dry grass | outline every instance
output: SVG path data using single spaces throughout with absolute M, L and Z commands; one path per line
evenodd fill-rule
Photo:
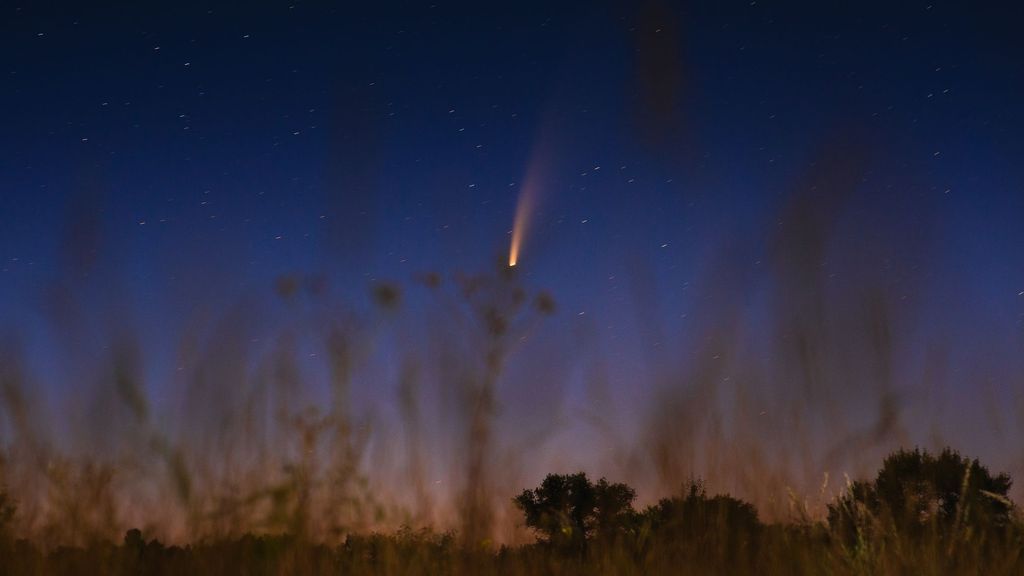
M 467 276 L 420 275 L 412 284 L 374 282 L 365 301 L 337 295 L 319 276 L 282 276 L 270 295 L 194 311 L 184 319 L 168 373 L 155 376 L 127 314 L 115 301 L 94 311 L 75 295 L 97 256 L 72 252 L 46 312 L 57 341 L 41 372 L 17 334 L 0 340 L 0 566 L 4 573 L 703 574 L 1020 574 L 1022 570 L 1019 522 L 998 546 L 965 534 L 908 539 L 879 518 L 863 514 L 864 536 L 852 544 L 831 536 L 823 523 L 826 507 L 841 493 L 833 479 L 872 472 L 885 453 L 902 444 L 946 445 L 957 423 L 936 423 L 944 405 L 945 353 L 931 344 L 919 365 L 899 360 L 920 357 L 921 330 L 902 298 L 919 279 L 878 270 L 862 262 L 914 260 L 881 240 L 844 247 L 833 230 L 862 224 L 841 209 L 858 183 L 859 159 L 829 149 L 768 229 L 727 240 L 710 253 L 687 297 L 696 304 L 681 336 L 659 314 L 661 290 L 642 263 L 634 271 L 630 309 L 651 340 L 638 343 L 649 355 L 627 388 L 642 410 L 637 429 L 621 424 L 615 392 L 601 386 L 604 350 L 584 324 L 568 324 L 550 295 L 528 289 L 518 268 Z M 509 500 L 545 466 L 577 466 L 574 450 L 599 449 L 599 474 L 622 479 L 652 500 L 694 477 L 754 503 L 767 523 L 754 549 L 740 556 L 726 543 L 732 526 L 711 525 L 701 543 L 634 540 L 594 546 L 579 558 L 532 546 Z M 549 315 L 555 315 L 565 342 L 546 357 L 535 346 Z M 568 374 L 584 374 L 583 402 L 568 402 Z M 822 261 L 846 258 L 845 274 L 858 282 L 836 282 Z M 121 539 L 135 527 L 160 544 Z M 550 356 L 574 356 L 550 371 Z M 513 399 L 529 408 L 508 414 Z M 911 430 L 930 430 L 925 441 Z

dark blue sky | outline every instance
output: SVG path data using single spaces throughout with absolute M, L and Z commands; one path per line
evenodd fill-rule
M 630 396 L 637 382 L 665 372 L 691 374 L 704 343 L 730 318 L 743 326 L 743 354 L 771 363 L 789 317 L 799 329 L 831 331 L 858 311 L 845 291 L 882 294 L 893 352 L 889 367 L 903 408 L 914 404 L 914 387 L 941 349 L 953 399 L 977 399 L 979 386 L 1006 400 L 1020 394 L 1018 357 L 1024 308 L 1024 143 L 1024 85 L 1019 6 L 960 2 L 689 2 L 341 3 L 292 1 L 233 8 L 221 3 L 25 3 L 0 10 L 0 150 L 0 322 L 23 342 L 53 390 L 62 390 L 73 367 L 54 369 L 50 358 L 103 341 L 112 324 L 129 323 L 142 341 L 155 398 L 169 379 L 183 325 L 200 309 L 226 309 L 241 300 L 274 301 L 274 284 L 283 275 L 324 278 L 340 297 L 364 307 L 368 286 L 381 279 L 409 287 L 417 273 L 487 272 L 506 254 L 517 195 L 529 174 L 536 174 L 538 203 L 518 271 L 527 287 L 550 291 L 559 307 L 539 336 L 550 349 L 576 351 L 580 358 L 554 372 L 573 381 L 598 357 L 615 395 Z M 68 329 L 57 319 L 70 298 L 85 328 Z M 410 318 L 429 317 L 427 304 L 410 295 L 405 302 Z M 806 312 L 818 297 L 831 313 Z M 845 360 L 830 357 L 829 370 L 844 372 Z M 644 421 L 646 411 L 635 407 L 628 418 Z

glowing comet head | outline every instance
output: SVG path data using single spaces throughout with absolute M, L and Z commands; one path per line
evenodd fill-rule
M 510 246 L 508 263 L 509 267 L 514 267 L 517 265 L 521 240 L 521 234 L 522 226 L 520 223 L 520 219 L 517 217 L 513 226 L 511 242 Z
M 516 210 L 511 237 L 511 241 L 509 253 L 509 267 L 515 267 L 518 263 L 520 251 L 524 236 L 527 228 L 528 218 L 531 211 L 533 201 L 532 194 L 532 186 L 527 185 L 521 192 L 518 198 Z
M 542 142 L 534 149 L 528 164 L 524 180 L 517 199 L 509 251 L 508 266 L 512 268 L 518 265 L 525 243 L 525 239 L 533 217 L 543 176 L 546 171 L 546 166 L 550 156 L 547 145 Z

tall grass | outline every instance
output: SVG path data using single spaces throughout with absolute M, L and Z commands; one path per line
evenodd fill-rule
M 937 537 L 910 544 L 880 517 L 862 515 L 864 537 L 852 544 L 835 540 L 823 525 L 828 505 L 847 490 L 840 479 L 871 474 L 886 453 L 901 445 L 973 445 L 1020 464 L 1013 411 L 990 397 L 995 433 L 975 435 L 947 408 L 951 355 L 908 296 L 923 286 L 920 246 L 897 245 L 884 235 L 849 234 L 869 226 L 855 191 L 864 177 L 862 153 L 845 143 L 827 146 L 777 212 L 751 230 L 731 231 L 699 258 L 694 283 L 685 287 L 685 330 L 663 317 L 664 290 L 642 261 L 630 273 L 632 298 L 622 306 L 635 315 L 637 347 L 646 355 L 627 380 L 602 388 L 602 366 L 618 351 L 575 315 L 559 313 L 554 297 L 531 287 L 521 271 L 503 265 L 472 275 L 425 274 L 398 282 L 371 282 L 363 296 L 342 295 L 318 275 L 290 274 L 244 299 L 191 308 L 172 331 L 178 340 L 155 361 L 131 319 L 131 307 L 96 295 L 100 277 L 89 220 L 72 225 L 63 268 L 42 308 L 53 336 L 47 359 L 33 357 L 35 335 L 15 330 L 0 340 L 0 526 L 6 548 L 31 573 L 81 561 L 109 567 L 145 562 L 150 550 L 165 565 L 214 570 L 251 561 L 272 572 L 370 569 L 376 573 L 709 573 L 718 569 L 706 559 L 731 555 L 683 542 L 649 548 L 621 545 L 590 551 L 585 558 L 564 558 L 532 546 L 509 498 L 542 474 L 585 466 L 638 487 L 642 499 L 654 501 L 694 477 L 705 478 L 709 486 L 753 502 L 766 524 L 756 554 L 740 569 L 760 573 L 856 574 L 917 573 L 1012 573 L 1021 560 L 1011 546 L 992 550 L 967 537 L 953 546 Z M 186 552 L 133 541 L 115 546 L 132 527 L 167 545 L 192 546 Z

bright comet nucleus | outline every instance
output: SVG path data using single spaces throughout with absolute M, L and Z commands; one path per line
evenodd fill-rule
M 509 253 L 509 267 L 515 267 L 518 262 L 520 250 L 527 226 L 530 211 L 532 203 L 531 186 L 525 186 L 518 197 L 511 238 Z
M 514 268 L 518 263 L 526 242 L 526 237 L 533 219 L 541 183 L 547 171 L 547 165 L 551 158 L 550 145 L 542 138 L 535 147 L 528 163 L 523 184 L 520 189 L 517 200 L 510 242 L 508 265 Z

